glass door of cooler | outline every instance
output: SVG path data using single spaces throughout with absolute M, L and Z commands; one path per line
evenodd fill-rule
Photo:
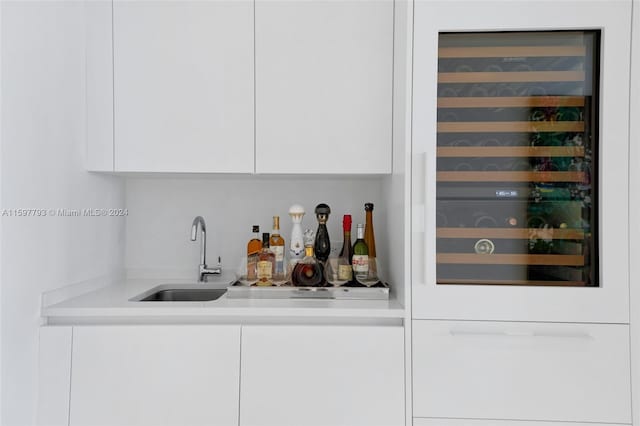
M 629 319 L 629 216 L 628 211 L 629 159 L 630 0 L 561 1 L 547 2 L 512 0 L 505 2 L 471 2 L 463 0 L 419 0 L 413 7 L 411 129 L 411 310 L 413 319 L 456 320 L 587 322 L 626 323 Z
M 436 281 L 438 285 L 592 286 L 598 286 L 598 131 L 599 31 L 547 31 L 527 32 L 440 33 L 438 48 L 436 235 Z

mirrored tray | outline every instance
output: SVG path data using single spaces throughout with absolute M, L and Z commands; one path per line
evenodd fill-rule
M 389 285 L 385 283 L 379 282 L 374 286 L 368 287 L 352 284 L 338 287 L 294 287 L 289 285 L 264 287 L 244 285 L 237 281 L 234 285 L 228 287 L 227 292 L 227 298 L 232 299 L 313 299 L 359 300 L 389 300 Z

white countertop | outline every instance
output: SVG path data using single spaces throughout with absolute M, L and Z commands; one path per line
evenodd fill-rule
M 159 285 L 173 284 L 192 287 L 198 285 L 191 281 L 177 280 L 140 279 L 126 281 L 112 285 L 42 308 L 42 315 L 50 323 L 69 323 L 89 319 L 148 319 L 165 320 L 180 319 L 202 320 L 227 317 L 238 320 L 263 317 L 282 318 L 336 318 L 367 319 L 403 319 L 405 314 L 403 306 L 396 299 L 384 300 L 338 300 L 316 299 L 231 299 L 225 294 L 217 300 L 202 302 L 142 302 L 129 300 Z M 208 283 L 214 287 L 226 288 L 226 283 L 214 284 Z

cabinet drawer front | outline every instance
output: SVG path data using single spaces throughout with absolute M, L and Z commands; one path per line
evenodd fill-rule
M 138 326 L 79 326 L 73 328 L 73 342 L 70 417 L 69 424 L 73 426 L 99 425 L 156 426 L 211 425 L 232 426 L 238 424 L 238 407 L 240 348 L 240 326 L 227 325 L 142 325 Z
M 566 423 L 556 422 L 521 421 L 515 421 L 507 420 L 503 421 L 497 420 L 480 420 L 458 419 L 434 419 L 416 418 L 413 422 L 413 426 L 569 426 Z M 594 423 L 571 423 L 570 426 L 615 426 L 614 424 Z
M 420 417 L 470 418 L 487 419 L 526 419 L 544 421 L 560 421 L 630 423 L 630 383 L 629 330 L 627 325 L 562 324 L 488 322 L 413 321 L 414 416 Z
M 404 331 L 402 327 L 346 326 L 242 326 L 242 352 L 240 426 L 387 426 L 404 424 Z

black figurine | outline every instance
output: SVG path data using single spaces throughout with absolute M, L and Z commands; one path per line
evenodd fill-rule
M 326 262 L 329 256 L 331 247 L 330 246 L 330 240 L 326 224 L 331 212 L 330 208 L 327 204 L 321 203 L 316 206 L 315 213 L 319 224 L 315 239 L 314 249 L 316 258 L 322 262 Z

